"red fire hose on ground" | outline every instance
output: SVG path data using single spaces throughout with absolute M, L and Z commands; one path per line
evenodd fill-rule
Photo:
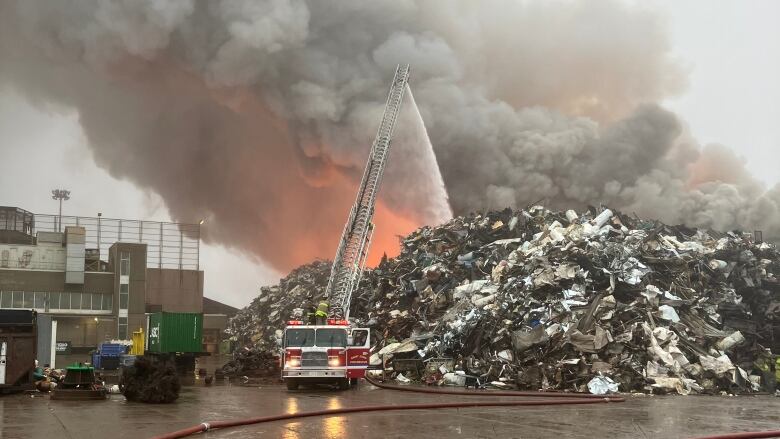
M 249 425 L 284 420 L 354 413 L 399 410 L 414 410 L 481 407 L 511 407 L 597 404 L 613 402 L 625 402 L 624 398 L 620 397 L 573 393 L 513 392 L 501 392 L 487 391 L 483 392 L 469 391 L 452 391 L 396 386 L 382 383 L 366 378 L 371 384 L 384 389 L 411 391 L 420 393 L 479 396 L 530 397 L 563 397 L 555 400 L 515 401 L 477 401 L 450 403 L 435 403 L 363 406 L 286 414 L 236 420 L 207 422 L 177 431 L 158 436 L 153 439 L 176 439 L 215 429 Z
M 158 436 L 153 439 L 174 439 L 186 437 L 198 433 L 223 428 L 251 425 L 283 420 L 354 413 L 399 410 L 414 410 L 481 407 L 513 407 L 596 404 L 625 401 L 623 397 L 592 395 L 579 393 L 545 392 L 487 391 L 483 392 L 471 391 L 445 390 L 391 385 L 375 381 L 367 377 L 367 381 L 373 385 L 385 389 L 433 394 L 452 395 L 511 397 L 530 397 L 561 398 L 554 400 L 516 401 L 479 401 L 448 403 L 409 404 L 391 405 L 376 405 L 324 410 L 286 414 L 227 421 L 204 422 L 198 425 Z M 780 437 L 780 431 L 767 431 L 765 432 L 747 432 L 697 438 L 695 439 L 744 439 Z
M 695 439 L 744 439 L 765 438 L 769 438 L 780 437 L 780 430 L 773 430 L 775 431 L 751 432 L 746 432 L 734 433 L 719 435 L 705 436 L 694 438 Z
M 192 427 L 155 437 L 154 439 L 169 439 L 182 438 L 196 433 L 208 431 L 214 429 L 249 425 L 282 420 L 296 419 L 310 417 L 335 415 L 353 413 L 398 410 L 416 410 L 449 408 L 529 406 L 596 404 L 610 402 L 620 402 L 613 398 L 593 399 L 575 398 L 573 399 L 561 399 L 550 401 L 480 401 L 453 403 L 438 403 L 360 406 L 347 408 L 312 411 L 244 419 L 240 420 L 205 422 Z

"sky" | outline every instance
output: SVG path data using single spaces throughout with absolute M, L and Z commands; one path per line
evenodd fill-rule
M 662 10 L 667 16 L 673 51 L 688 71 L 688 86 L 680 95 L 663 102 L 664 106 L 678 114 L 692 136 L 702 144 L 719 143 L 731 147 L 746 161 L 748 169 L 770 186 L 780 181 L 780 173 L 777 169 L 777 152 L 780 148 L 780 126 L 777 121 L 780 110 L 780 29 L 774 22 L 780 14 L 780 1 L 675 1 L 659 0 L 655 2 L 638 2 L 644 7 Z M 0 205 L 18 206 L 36 213 L 55 213 L 58 205 L 50 196 L 50 190 L 58 187 L 70 189 L 73 197 L 63 205 L 64 215 L 94 216 L 100 211 L 105 217 L 170 221 L 166 207 L 158 195 L 140 190 L 130 183 L 116 179 L 94 164 L 76 113 L 68 108 L 31 106 L 12 90 L 0 88 Z M 221 246 L 203 245 L 201 249 L 201 266 L 205 273 L 204 295 L 235 306 L 244 306 L 257 295 L 260 285 L 275 284 L 282 274 L 262 265 L 253 257 Z M 193 223 L 203 218 L 190 218 Z
M 104 217 L 164 221 L 171 220 L 160 197 L 153 193 L 141 191 L 129 182 L 118 180 L 94 164 L 79 124 L 77 115 L 65 109 L 50 108 L 50 112 L 43 112 L 31 106 L 12 91 L 2 90 L 0 94 L 0 146 L 2 150 L 0 196 L 0 205 L 17 206 L 35 213 L 57 213 L 58 203 L 50 198 L 50 190 L 56 188 L 71 189 L 71 199 L 63 204 L 63 215 L 96 216 L 99 211 Z M 255 296 L 261 284 L 275 283 L 280 275 L 256 262 L 250 256 L 240 255 L 221 246 L 201 245 L 201 266 L 204 271 L 204 295 L 235 306 L 244 306 Z M 188 222 L 195 223 L 203 218 L 193 218 Z M 202 227 L 208 227 L 207 220 Z
M 780 148 L 780 127 L 777 122 L 780 111 L 780 30 L 776 20 L 780 15 L 780 2 L 769 0 L 749 1 L 728 0 L 710 1 L 669 1 L 659 2 L 659 7 L 666 10 L 670 17 L 670 28 L 674 51 L 689 69 L 688 86 L 684 94 L 666 103 L 667 108 L 676 112 L 688 123 L 691 132 L 702 144 L 719 143 L 733 148 L 747 161 L 748 167 L 758 178 L 771 185 L 780 181 L 777 159 Z

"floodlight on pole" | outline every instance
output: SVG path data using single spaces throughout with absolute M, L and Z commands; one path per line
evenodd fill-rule
M 58 224 L 57 231 L 61 233 L 62 213 L 62 202 L 70 199 L 70 191 L 63 189 L 55 189 L 51 191 L 52 193 L 52 199 L 59 200 L 59 209 Z

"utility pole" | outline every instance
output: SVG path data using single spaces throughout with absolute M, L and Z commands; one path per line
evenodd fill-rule
M 63 189 L 53 189 L 52 192 L 52 199 L 59 200 L 59 212 L 57 230 L 59 232 L 61 232 L 62 214 L 62 204 L 63 200 L 66 201 L 70 199 L 70 191 Z

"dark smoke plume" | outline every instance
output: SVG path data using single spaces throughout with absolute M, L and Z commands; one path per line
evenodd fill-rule
M 392 250 L 395 235 L 446 217 L 446 194 L 455 213 L 520 205 L 542 199 L 556 208 L 602 203 L 666 221 L 726 229 L 738 226 L 763 229 L 766 237 L 780 237 L 780 187 L 765 191 L 725 147 L 700 147 L 684 138 L 679 120 L 652 102 L 683 91 L 686 79 L 670 53 L 663 18 L 642 8 L 612 1 L 576 2 L 461 1 L 329 1 L 261 0 L 196 2 L 118 1 L 86 0 L 66 2 L 0 0 L 0 85 L 12 87 L 42 107 L 77 111 L 96 162 L 114 175 L 161 194 L 174 219 L 186 221 L 210 215 L 209 240 L 244 249 L 282 271 L 313 258 L 332 256 L 381 113 L 390 76 L 397 62 L 412 64 L 412 88 L 437 156 L 447 193 L 441 192 L 434 158 L 423 149 L 425 133 L 407 104 L 377 210 L 376 251 Z

